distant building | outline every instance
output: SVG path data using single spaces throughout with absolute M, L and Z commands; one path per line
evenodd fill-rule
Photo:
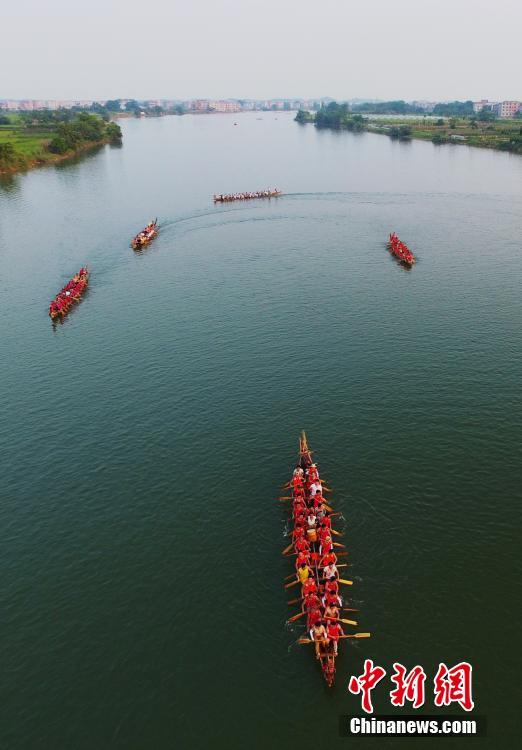
M 492 107 L 493 111 L 498 117 L 503 118 L 513 118 L 521 109 L 521 102 L 517 101 L 502 101 Z
M 208 101 L 208 108 L 215 112 L 233 112 L 233 113 L 241 111 L 241 107 L 238 102 L 232 101 L 216 100 L 218 101 Z
M 495 106 L 496 106 L 496 102 L 491 102 L 487 100 L 479 100 L 481 101 L 473 102 L 473 109 L 475 113 L 477 113 L 481 112 L 484 108 L 491 109 Z

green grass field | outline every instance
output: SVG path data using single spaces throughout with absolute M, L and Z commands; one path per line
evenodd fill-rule
M 411 137 L 420 139 L 431 140 L 436 136 L 440 136 L 450 143 L 462 143 L 473 146 L 492 148 L 498 148 L 502 144 L 522 135 L 522 120 L 517 119 L 511 120 L 498 120 L 491 122 L 476 122 L 476 127 L 472 126 L 469 119 L 461 119 L 455 118 L 454 127 L 450 127 L 450 119 L 445 119 L 443 125 L 436 125 L 434 121 L 422 120 L 422 118 L 409 120 L 398 118 L 388 119 L 384 121 L 368 118 L 368 129 L 377 132 L 386 134 L 389 127 L 407 125 L 411 126 Z M 461 137 L 452 139 L 452 135 Z

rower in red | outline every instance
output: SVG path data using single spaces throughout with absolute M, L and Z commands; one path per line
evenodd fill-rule
M 338 640 L 344 633 L 338 621 L 328 621 L 327 632 L 328 640 L 333 644 L 334 654 L 337 655 L 338 651 Z

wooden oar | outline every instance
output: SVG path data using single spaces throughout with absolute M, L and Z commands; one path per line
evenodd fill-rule
M 293 622 L 300 618 L 301 617 L 306 614 L 306 611 L 303 611 L 293 616 L 288 619 L 287 622 Z
M 333 542 L 333 546 L 339 548 L 346 548 L 346 545 L 342 543 L 337 542 Z
M 331 529 L 331 533 L 336 536 L 344 536 L 344 533 L 338 531 L 332 528 Z
M 290 600 L 286 603 L 289 605 L 293 605 L 301 602 L 302 601 L 302 597 L 301 597 Z
M 339 636 L 339 639 L 356 638 L 366 638 L 371 637 L 371 633 L 359 633 L 352 635 L 345 635 Z M 297 642 L 298 644 L 305 645 L 315 643 L 315 641 L 311 639 L 304 638 L 300 638 Z
M 289 588 L 294 586 L 298 584 L 300 581 L 297 579 L 289 583 L 284 585 L 285 588 Z
M 293 546 L 293 542 L 284 549 L 286 550 L 283 550 L 282 555 L 287 555 L 287 553 L 291 550 Z
M 358 624 L 356 621 L 352 621 L 347 619 L 328 617 L 324 617 L 324 619 L 332 621 L 338 621 L 347 624 L 356 626 Z
M 359 612 L 359 610 L 357 609 L 342 607 L 343 611 L 350 612 Z
M 353 585 L 353 581 L 348 580 L 339 578 L 338 581 L 340 583 L 347 585 Z

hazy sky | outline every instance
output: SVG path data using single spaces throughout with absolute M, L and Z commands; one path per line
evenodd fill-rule
M 140 0 L 0 0 L 0 98 L 93 98 L 134 97 L 138 98 L 247 97 L 257 98 L 330 96 L 337 98 L 365 97 L 387 99 L 522 99 L 522 0 Z

